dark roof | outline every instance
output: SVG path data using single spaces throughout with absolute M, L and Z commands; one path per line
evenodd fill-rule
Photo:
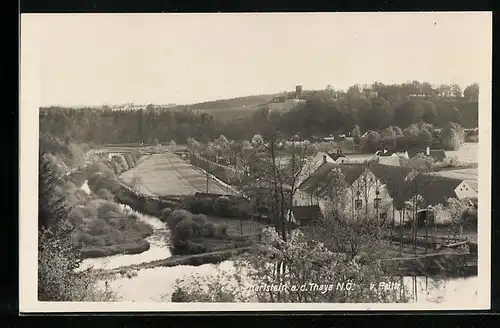
M 327 180 L 328 175 L 332 170 L 337 169 L 341 171 L 345 178 L 345 180 L 350 186 L 360 176 L 367 166 L 364 164 L 345 164 L 341 165 L 333 163 L 324 163 L 305 180 L 303 182 L 300 186 L 299 189 L 308 193 L 313 194 L 317 189 L 323 183 Z
M 440 149 L 441 150 L 430 150 L 430 156 L 436 161 L 442 161 L 446 158 L 446 154 L 444 150 Z
M 346 158 L 346 156 L 345 155 L 341 153 L 342 154 L 334 153 L 330 153 L 327 155 L 335 161 L 339 158 L 343 157 Z
M 292 212 L 295 220 L 300 222 L 303 221 L 321 220 L 322 218 L 322 214 L 319 206 L 317 205 L 312 205 L 308 206 L 293 206 L 291 209 Z
M 395 153 L 393 152 L 395 151 L 390 150 L 386 150 L 384 153 L 384 150 L 378 150 L 376 153 L 377 156 L 390 156 Z
M 414 184 L 417 193 L 421 195 L 425 200 L 425 204 L 430 205 L 445 204 L 447 199 L 451 197 L 456 197 L 455 188 L 463 181 L 459 179 L 447 178 L 439 176 L 427 174 L 419 174 L 416 178 L 416 184 Z

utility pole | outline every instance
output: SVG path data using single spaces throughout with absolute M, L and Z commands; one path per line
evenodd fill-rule
M 207 170 L 206 172 L 206 191 L 207 195 L 209 191 L 209 175 Z

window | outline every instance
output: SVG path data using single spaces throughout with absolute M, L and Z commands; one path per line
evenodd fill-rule
M 378 208 L 380 207 L 381 199 L 382 198 L 375 198 L 374 201 L 374 208 Z
M 362 200 L 358 199 L 356 200 L 355 201 L 355 209 L 358 210 L 362 208 L 362 202 L 363 204 Z

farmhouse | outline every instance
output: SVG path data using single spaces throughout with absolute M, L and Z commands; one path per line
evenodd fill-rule
M 401 166 L 401 160 L 407 160 L 409 157 L 408 152 L 398 153 L 385 149 L 384 150 L 380 150 L 375 153 L 375 158 L 377 163 L 385 165 L 396 166 Z
M 328 155 L 333 161 L 335 163 L 339 164 L 348 163 L 348 159 L 343 153 L 341 149 L 340 149 L 333 153 L 329 153 Z
M 427 212 L 433 212 L 433 216 L 436 223 L 448 223 L 451 218 L 449 212 L 441 206 L 446 204 L 448 198 L 454 198 L 471 203 L 470 199 L 477 199 L 477 193 L 466 181 L 425 174 L 413 174 L 412 170 L 408 168 L 378 164 L 339 164 L 325 162 L 300 185 L 294 199 L 294 206 L 318 205 L 324 215 L 333 211 L 340 213 L 342 217 L 354 220 L 365 218 L 373 218 L 398 225 L 413 219 L 413 212 L 408 205 L 418 193 L 424 200 L 418 206 L 417 214 L 419 218 Z M 337 181 L 340 176 L 344 182 Z

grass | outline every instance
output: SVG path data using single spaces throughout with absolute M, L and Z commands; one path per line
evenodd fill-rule
M 254 221 L 244 220 L 240 220 L 233 218 L 227 218 L 216 216 L 207 216 L 208 221 L 217 224 L 225 224 L 228 228 L 228 235 L 232 236 L 249 235 L 254 235 L 259 233 L 264 228 L 270 226 L 265 224 Z
M 112 255 L 121 254 L 138 254 L 143 252 L 149 250 L 150 246 L 149 242 L 142 240 L 134 243 L 130 243 L 99 247 L 85 247 L 80 250 L 84 258 L 93 258 L 104 257 Z
M 153 154 L 137 166 L 121 175 L 121 179 L 128 184 L 132 184 L 134 180 L 139 181 L 141 188 L 145 188 L 155 195 L 160 196 L 177 195 L 175 196 L 188 195 L 192 195 L 197 192 L 206 192 L 207 186 L 207 176 L 200 170 L 187 163 L 176 155 L 170 152 L 160 154 Z M 227 194 L 229 189 L 209 176 L 208 178 L 208 192 L 216 194 Z

